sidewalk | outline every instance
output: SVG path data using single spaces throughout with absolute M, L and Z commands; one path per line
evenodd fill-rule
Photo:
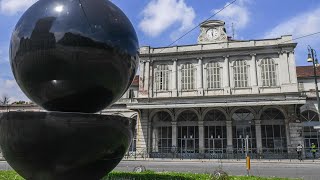
M 125 158 L 121 161 L 144 161 L 163 162 L 207 162 L 226 163 L 244 163 L 247 161 L 244 159 L 180 159 L 160 158 L 129 158 L 127 159 Z M 320 166 L 320 159 L 315 159 L 314 161 L 311 159 L 306 159 L 301 161 L 297 159 L 251 159 L 251 163 L 274 163 L 293 164 L 319 164 Z

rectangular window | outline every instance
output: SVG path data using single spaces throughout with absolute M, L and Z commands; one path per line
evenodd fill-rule
M 248 87 L 248 77 L 247 72 L 248 74 L 248 68 L 245 60 L 238 60 L 234 62 L 234 85 L 236 88 L 247 87 Z
M 207 69 L 208 86 L 208 89 L 216 89 L 221 88 L 221 83 L 220 72 L 220 68 L 219 63 L 215 62 L 212 62 L 208 64 Z
M 169 70 L 168 65 L 158 65 L 156 69 L 155 70 L 155 80 L 156 90 L 159 91 L 165 91 L 169 90 Z
M 184 90 L 192 90 L 196 87 L 194 87 L 195 77 L 195 69 L 192 64 L 189 63 L 187 64 L 182 65 L 181 72 L 181 89 Z

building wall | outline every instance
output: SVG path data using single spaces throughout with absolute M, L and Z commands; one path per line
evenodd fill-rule
M 250 94 L 278 93 L 293 92 L 297 92 L 297 77 L 295 69 L 295 64 L 294 49 L 296 45 L 290 41 L 293 38 L 290 36 L 285 36 L 280 38 L 271 40 L 265 40 L 242 42 L 234 42 L 213 44 L 175 47 L 171 47 L 163 48 L 161 53 L 159 48 L 142 47 L 140 51 L 141 55 L 140 68 L 139 97 L 142 98 L 199 96 Z M 270 58 L 274 60 L 276 68 L 276 76 L 277 84 L 271 87 L 264 87 L 261 78 L 262 74 L 261 59 Z M 234 62 L 237 60 L 245 60 L 247 64 L 248 86 L 244 88 L 236 88 L 234 81 Z M 209 62 L 219 62 L 220 68 L 221 87 L 217 89 L 208 89 L 207 82 L 208 78 L 207 71 L 207 66 Z M 181 81 L 182 83 L 182 64 L 191 63 L 195 69 L 195 88 L 191 90 L 182 90 Z M 167 91 L 157 91 L 156 86 L 155 72 L 158 65 L 168 65 L 169 73 L 169 86 Z M 287 40 L 287 45 L 283 47 L 273 46 L 280 42 Z

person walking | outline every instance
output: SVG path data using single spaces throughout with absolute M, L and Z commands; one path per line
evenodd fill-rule
M 311 145 L 311 150 L 313 157 L 313 162 L 316 157 L 316 153 L 317 149 L 315 148 L 317 148 L 315 144 L 313 142 Z
M 303 148 L 301 144 L 300 143 L 297 147 L 297 148 L 296 150 L 298 154 L 298 158 L 301 162 L 302 158 L 302 150 Z

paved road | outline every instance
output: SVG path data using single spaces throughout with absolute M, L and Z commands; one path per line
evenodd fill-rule
M 116 168 L 115 170 L 122 171 L 133 171 L 134 167 L 141 165 L 147 169 L 156 171 L 160 172 L 165 171 L 190 172 L 199 173 L 213 173 L 217 168 L 218 170 L 221 166 L 223 170 L 229 174 L 234 175 L 246 175 L 247 171 L 246 170 L 245 161 L 237 162 L 227 162 L 219 163 L 219 161 L 159 161 L 122 161 Z M 311 161 L 302 163 L 298 162 L 291 162 L 287 161 L 283 162 L 271 161 L 265 161 L 263 162 L 253 162 L 251 165 L 251 169 L 250 174 L 257 176 L 271 176 L 282 177 L 301 178 L 307 180 L 320 180 L 320 163 Z
M 244 175 L 247 174 L 244 161 L 239 162 L 235 161 L 220 162 L 216 160 L 206 161 L 196 161 L 182 160 L 184 161 L 176 160 L 175 161 L 169 160 L 147 161 L 141 160 L 131 161 L 125 160 L 120 163 L 114 170 L 121 171 L 133 171 L 134 167 L 141 165 L 145 167 L 146 169 L 160 172 L 167 171 L 185 172 L 204 173 L 212 173 L 221 167 L 224 171 L 231 175 Z M 315 162 L 309 161 L 300 162 L 296 161 L 295 162 L 283 161 L 280 162 L 276 161 L 262 161 L 258 162 L 252 162 L 250 174 L 257 176 L 269 176 L 299 178 L 307 180 L 320 180 L 320 161 Z M 10 170 L 11 168 L 4 160 L 0 164 L 0 170 Z

